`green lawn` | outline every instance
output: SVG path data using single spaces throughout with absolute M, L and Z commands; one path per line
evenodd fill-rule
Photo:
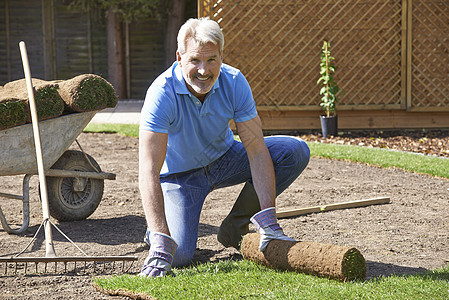
M 340 282 L 319 277 L 289 272 L 277 271 L 263 267 L 249 261 L 223 261 L 216 263 L 211 263 L 175 270 L 177 276 L 152 279 L 141 278 L 137 276 L 126 275 L 97 278 L 93 281 L 96 286 L 104 290 L 122 290 L 149 295 L 157 299 L 318 299 L 443 299 L 449 299 L 449 266 L 439 269 L 413 275 L 381 277 L 371 280 L 351 282 Z M 317 143 L 309 143 L 312 156 L 322 157 L 364 163 L 386 168 L 395 167 L 410 171 L 449 179 L 449 159 L 440 158 L 375 148 Z M 98 132 L 115 132 L 119 134 L 138 137 L 138 125 L 96 125 L 91 124 L 84 130 Z
M 396 167 L 404 170 L 446 178 L 449 178 L 449 159 L 431 156 L 425 156 L 420 154 L 408 153 L 380 148 L 373 148 L 356 146 L 329 144 L 314 142 L 308 144 L 310 148 L 312 156 L 324 157 L 326 158 L 333 159 L 346 160 L 354 162 L 359 162 L 386 168 Z
M 125 275 L 96 278 L 93 283 L 104 290 L 124 290 L 146 294 L 158 299 L 337 299 L 389 299 L 393 300 L 426 299 L 449 299 L 449 267 L 444 268 L 416 275 L 380 277 L 372 280 L 349 282 L 341 282 L 313 276 L 284 271 L 278 271 L 260 266 L 250 261 L 243 260 L 241 261 L 223 261 L 215 263 L 209 263 L 177 270 L 177 277 L 151 278 L 143 278 L 131 275 Z
M 90 123 L 85 127 L 84 132 L 97 132 L 116 133 L 127 136 L 138 137 L 139 129 L 139 125 L 135 124 L 104 124 Z

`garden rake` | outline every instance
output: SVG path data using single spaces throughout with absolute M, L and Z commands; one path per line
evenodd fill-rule
M 4 264 L 4 273 L 8 275 L 8 270 L 13 269 L 16 275 L 19 269 L 22 272 L 27 273 L 29 268 L 36 273 L 47 273 L 52 272 L 56 273 L 67 272 L 71 270 L 76 273 L 82 270 L 86 270 L 103 273 L 111 271 L 129 272 L 137 258 L 136 256 L 89 256 L 83 251 L 66 235 L 50 220 L 50 216 L 46 182 L 41 143 L 40 138 L 37 112 L 28 58 L 25 42 L 21 41 L 19 45 L 24 71 L 30 107 L 38 170 L 40 191 L 42 203 L 43 220 L 31 241 L 20 253 L 10 257 L 0 257 L 0 266 Z M 58 257 L 55 252 L 52 234 L 51 226 L 53 226 L 72 244 L 82 253 L 82 256 L 78 256 Z M 35 240 L 42 227 L 45 234 L 45 257 L 23 257 L 21 256 Z M 63 265 L 64 270 L 58 271 L 58 263 Z M 54 268 L 48 267 L 49 264 L 54 265 Z M 0 268 L 0 274 L 3 272 Z

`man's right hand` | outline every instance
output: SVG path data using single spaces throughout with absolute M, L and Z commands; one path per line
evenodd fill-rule
M 173 258 L 178 246 L 174 240 L 169 236 L 165 234 L 156 232 L 150 234 L 147 229 L 147 238 L 149 234 L 149 240 L 146 241 L 150 246 L 149 254 L 145 260 L 144 264 L 139 276 L 152 277 L 161 277 L 167 275 L 175 275 L 171 270 L 171 265 Z
M 270 207 L 259 212 L 254 215 L 250 220 L 257 228 L 260 234 L 260 240 L 259 249 L 263 252 L 267 247 L 270 241 L 274 239 L 285 240 L 290 241 L 294 241 L 294 240 L 285 235 L 281 227 L 277 221 L 275 207 Z

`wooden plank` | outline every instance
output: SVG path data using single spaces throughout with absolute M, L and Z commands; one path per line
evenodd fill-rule
M 277 218 L 285 218 L 295 216 L 303 215 L 311 213 L 317 213 L 327 211 L 338 210 L 342 209 L 362 207 L 366 206 L 390 203 L 390 197 L 380 197 L 378 198 L 352 201 L 337 203 L 326 205 L 309 207 L 282 211 L 276 213 Z
M 432 112 L 428 111 L 416 112 L 410 112 L 399 110 L 352 111 L 340 110 L 338 113 L 338 123 L 339 130 L 376 129 L 400 129 L 445 128 L 449 128 L 449 111 L 443 112 Z M 263 110 L 258 112 L 262 122 L 263 130 L 302 130 L 321 129 L 320 125 L 319 116 L 322 111 L 265 111 Z

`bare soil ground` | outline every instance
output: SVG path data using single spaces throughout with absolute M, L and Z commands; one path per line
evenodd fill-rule
M 388 204 L 311 214 L 279 220 L 286 234 L 298 240 L 326 243 L 355 247 L 361 251 L 367 261 L 367 279 L 395 273 L 408 274 L 444 266 L 449 258 L 449 220 L 449 180 L 412 173 L 393 168 L 386 169 L 350 162 L 313 158 L 304 172 L 277 200 L 278 211 L 297 208 L 387 196 L 392 201 Z M 58 227 L 89 255 L 136 255 L 140 260 L 130 272 L 138 272 L 146 256 L 148 247 L 144 243 L 145 222 L 138 189 L 138 139 L 114 134 L 82 134 L 78 139 L 85 151 L 97 160 L 103 171 L 117 173 L 117 180 L 105 180 L 104 196 L 99 208 L 87 219 L 82 221 L 58 223 Z M 112 298 L 96 291 L 92 286 L 92 280 L 95 274 L 66 274 L 32 275 L 4 273 L 3 264 L 0 268 L 0 299 L 107 299 Z M 206 199 L 200 223 L 198 247 L 194 262 L 205 262 L 226 259 L 241 259 L 237 250 L 224 248 L 216 239 L 219 225 L 230 209 L 242 185 L 215 191 Z M 298 134 L 307 140 L 368 145 L 445 156 L 448 152 L 449 139 L 447 131 L 441 131 L 432 135 L 420 136 L 420 132 L 401 132 L 395 136 L 386 136 L 392 133 L 349 133 L 323 141 L 318 133 Z M 0 256 L 11 256 L 26 246 L 40 225 L 42 218 L 41 205 L 38 195 L 38 181 L 35 175 L 31 181 L 31 223 L 27 231 L 20 235 L 9 235 L 0 229 Z M 2 198 L 0 205 L 9 221 L 17 227 L 21 221 L 21 202 Z M 60 234 L 53 231 L 57 256 L 79 255 L 76 249 Z M 0 180 L 1 192 L 21 193 L 22 176 L 2 176 Z M 25 256 L 44 256 L 44 237 L 41 233 Z M 425 146 L 429 140 L 438 150 Z M 121 296 L 113 299 L 126 299 Z

